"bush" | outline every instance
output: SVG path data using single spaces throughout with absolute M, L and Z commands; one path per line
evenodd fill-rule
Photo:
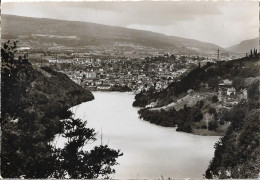
M 190 133 L 192 132 L 191 124 L 187 123 L 186 123 L 182 125 L 177 128 L 176 131 L 180 131 Z
M 215 94 L 212 98 L 212 102 L 215 103 L 219 101 L 218 98 L 217 94 L 216 96 Z
M 210 113 L 208 114 L 212 114 L 210 115 L 215 114 L 217 113 L 215 108 L 213 108 L 211 107 L 208 112 Z
M 216 121 L 210 121 L 208 125 L 208 130 L 214 130 L 215 131 L 218 127 L 218 125 Z
M 207 129 L 207 126 L 206 125 L 202 125 L 201 128 L 202 129 Z

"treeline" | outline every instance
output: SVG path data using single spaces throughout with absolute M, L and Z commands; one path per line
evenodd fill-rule
M 192 131 L 192 127 L 195 122 L 199 122 L 203 117 L 203 115 L 201 111 L 201 109 L 203 105 L 203 101 L 199 101 L 195 106 L 191 107 L 187 107 L 186 105 L 181 109 L 177 111 L 173 108 L 172 109 L 167 111 L 162 109 L 163 110 L 150 110 L 146 108 L 139 110 L 138 112 L 141 118 L 154 124 L 166 127 L 173 127 L 177 126 L 177 131 L 181 131 L 189 133 L 193 132 Z
M 179 81 L 171 83 L 167 88 L 159 92 L 156 92 L 151 89 L 147 91 L 143 91 L 135 96 L 135 101 L 133 102 L 133 106 L 138 107 L 144 107 L 152 102 L 158 102 L 157 105 L 158 107 L 169 104 L 185 93 L 190 89 L 197 90 L 203 90 L 204 88 L 203 84 L 208 84 L 208 87 L 212 89 L 213 91 L 217 91 L 220 80 L 225 79 L 229 79 L 233 80 L 234 77 L 240 77 L 243 79 L 249 77 L 254 77 L 259 73 L 257 67 L 246 67 L 247 61 L 255 60 L 255 58 L 246 57 L 248 58 L 244 58 L 236 60 L 224 62 L 210 63 L 202 67 L 199 66 L 195 69 L 189 72 L 186 76 L 182 77 Z
M 246 56 L 247 57 L 251 57 L 252 58 L 253 57 L 258 58 L 259 56 L 259 52 L 257 52 L 257 49 L 251 49 L 250 52 L 249 56 L 247 53 Z
M 133 90 L 131 88 L 126 85 L 123 86 L 119 85 L 115 85 L 111 87 L 110 91 L 126 92 L 130 92 Z
M 120 151 L 112 149 L 105 145 L 96 146 L 93 150 L 89 151 L 82 150 L 83 146 L 89 141 L 94 141 L 96 134 L 94 130 L 86 127 L 86 121 L 79 119 L 74 119 L 72 113 L 67 109 L 81 102 L 89 101 L 94 98 L 91 93 L 73 82 L 67 76 L 47 68 L 35 69 L 25 56 L 23 60 L 16 59 L 15 55 L 16 51 L 16 43 L 9 42 L 3 44 L 1 51 L 2 60 L 1 79 L 1 129 L 2 133 L 1 150 L 1 175 L 5 178 L 18 178 L 22 177 L 29 178 L 64 178 L 68 177 L 76 179 L 81 178 L 88 178 L 88 179 L 101 177 L 106 178 L 115 171 L 112 166 L 117 164 L 116 159 L 123 154 Z M 61 134 L 68 139 L 63 148 L 57 148 L 52 143 L 56 134 Z
M 259 177 L 260 169 L 260 123 L 259 119 L 260 115 L 259 105 L 259 81 L 255 80 L 248 89 L 248 102 L 245 101 L 240 103 L 234 107 L 228 112 L 228 116 L 226 116 L 231 123 L 224 137 L 221 138 L 220 141 L 215 144 L 215 150 L 214 157 L 209 166 L 206 172 L 206 178 L 222 178 L 220 179 L 235 178 L 235 179 L 244 178 L 242 179 L 248 178 L 255 179 Z

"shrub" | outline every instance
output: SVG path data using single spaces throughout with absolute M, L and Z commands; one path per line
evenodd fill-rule
M 212 102 L 215 103 L 219 101 L 217 95 L 214 95 L 212 98 Z
M 216 121 L 210 121 L 208 125 L 208 130 L 214 130 L 215 131 L 218 127 L 218 125 Z
M 202 125 L 201 128 L 202 129 L 207 129 L 207 126 L 206 125 Z

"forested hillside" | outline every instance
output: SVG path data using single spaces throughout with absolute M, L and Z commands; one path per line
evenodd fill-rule
M 152 88 L 150 90 L 141 92 L 135 96 L 135 100 L 132 106 L 143 107 L 153 102 L 156 102 L 158 107 L 166 105 L 173 102 L 182 97 L 186 95 L 188 90 L 191 89 L 195 91 L 199 91 L 205 89 L 205 83 L 210 89 L 210 91 L 217 91 L 219 82 L 224 79 L 230 79 L 232 80 L 238 77 L 242 79 L 250 77 L 255 77 L 259 75 L 259 72 L 256 65 L 258 60 L 257 58 L 244 58 L 236 60 L 224 62 L 210 63 L 202 67 L 198 67 L 193 70 L 186 75 L 178 81 L 172 83 L 165 89 L 156 93 Z
M 68 109 L 73 106 L 94 99 L 92 93 L 84 89 L 72 81 L 65 75 L 46 67 L 37 69 L 31 65 L 26 55 L 23 57 L 16 57 L 16 42 L 8 42 L 3 44 L 1 51 L 2 59 L 1 84 L 2 101 L 1 108 L 1 127 L 2 133 L 1 156 L 1 173 L 4 178 L 17 178 L 21 177 L 30 178 L 63 178 L 67 177 L 76 178 L 96 178 L 100 176 L 106 177 L 115 171 L 110 166 L 117 165 L 116 158 L 122 155 L 119 150 L 117 151 L 109 148 L 105 145 L 95 147 L 92 151 L 88 152 L 81 149 L 89 140 L 94 141 L 96 133 L 94 129 L 90 129 L 86 127 L 87 120 L 74 119 L 72 114 Z M 51 144 L 56 134 L 61 134 L 69 140 L 63 149 L 57 148 Z
M 244 100 L 248 101 L 247 93 L 252 84 L 259 81 L 259 64 L 258 55 L 255 57 L 250 57 L 231 61 L 208 64 L 202 67 L 199 67 L 193 70 L 178 81 L 172 83 L 164 90 L 157 92 L 152 88 L 147 91 L 143 91 L 136 95 L 133 106 L 137 106 L 146 107 L 139 111 L 140 117 L 149 122 L 159 125 L 169 127 L 177 127 L 177 131 L 182 131 L 196 134 L 207 135 L 224 135 L 229 125 L 230 120 L 228 116 L 231 107 Z M 224 81 L 226 81 L 230 84 L 225 85 Z
M 167 88 L 160 92 L 156 92 L 152 89 L 140 93 L 136 95 L 136 99 L 133 105 L 136 106 L 146 107 L 139 111 L 140 117 L 149 122 L 159 125 L 169 127 L 177 127 L 177 131 L 182 131 L 196 134 L 209 135 L 224 135 L 216 144 L 214 157 L 209 166 L 206 172 L 206 178 L 255 178 L 259 177 L 260 169 L 260 143 L 259 145 L 260 135 L 259 86 L 260 78 L 259 67 L 260 63 L 259 58 L 259 54 L 254 50 L 250 57 L 224 62 L 220 62 L 213 64 L 208 64 L 203 67 L 198 67 L 179 80 L 171 84 Z
M 219 142 L 215 144 L 215 152 L 214 157 L 209 166 L 206 172 L 206 178 L 224 178 L 247 179 L 245 178 L 255 179 L 259 177 L 260 169 L 260 125 L 259 94 L 259 81 L 255 81 L 252 85 L 248 90 L 248 102 L 242 102 L 236 106 L 232 108 L 229 114 L 229 120 L 231 121 L 231 125 L 225 135 Z

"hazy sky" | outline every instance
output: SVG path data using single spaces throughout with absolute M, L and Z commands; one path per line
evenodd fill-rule
M 149 2 L 145 1 L 133 2 L 25 2 L 27 3 L 16 2 L 10 3 L 11 0 L 2 0 L 2 13 L 34 17 L 43 17 L 57 19 L 83 21 L 92 22 L 102 24 L 118 26 L 137 29 L 148 30 L 165 34 L 184 37 L 214 43 L 224 47 L 233 45 L 247 39 L 255 38 L 259 36 L 259 2 L 255 1 L 241 2 L 184 2 L 177 1 L 173 2 Z

